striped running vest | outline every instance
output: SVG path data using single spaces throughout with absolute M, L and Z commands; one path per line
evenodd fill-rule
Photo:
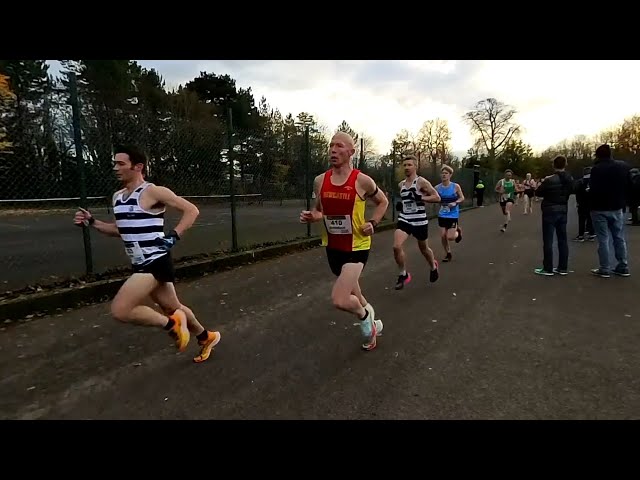
M 143 191 L 154 184 L 144 182 L 132 192 L 128 198 L 124 198 L 125 190 L 118 192 L 114 195 L 113 208 L 117 227 L 125 246 L 125 251 L 133 265 L 146 265 L 168 253 L 156 244 L 157 238 L 164 238 L 164 208 L 161 212 L 153 213 L 143 209 L 139 204 L 139 198 Z
M 322 229 L 322 246 L 332 249 L 348 252 L 352 251 L 367 250 L 371 249 L 371 237 L 363 234 L 360 228 L 366 223 L 365 214 L 366 200 L 360 197 L 356 189 L 356 180 L 360 171 L 354 168 L 346 182 L 338 186 L 332 184 L 331 180 L 333 171 L 329 170 L 325 173 L 320 192 L 320 197 L 323 214 L 324 229 Z
M 414 197 L 414 193 L 420 193 L 417 184 L 419 177 L 418 175 L 407 189 L 405 180 L 402 184 L 400 191 L 402 206 L 402 212 L 398 212 L 398 220 L 413 226 L 423 226 L 428 225 L 428 221 L 425 202 L 421 201 L 416 201 Z
M 446 187 L 440 183 L 436 188 L 436 189 L 441 198 L 441 205 L 438 214 L 439 217 L 444 218 L 459 218 L 459 204 L 454 207 L 450 207 L 449 204 L 457 201 L 458 197 L 456 193 L 456 184 L 452 182 Z

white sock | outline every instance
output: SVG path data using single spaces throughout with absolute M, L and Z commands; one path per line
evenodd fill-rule
M 406 270 L 401 270 L 400 273 L 401 276 L 406 276 L 407 273 Z

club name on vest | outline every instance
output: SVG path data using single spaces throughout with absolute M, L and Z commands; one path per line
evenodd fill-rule
M 340 192 L 326 191 L 322 193 L 322 198 L 327 198 L 343 200 L 348 200 L 351 198 L 351 194 L 346 192 Z

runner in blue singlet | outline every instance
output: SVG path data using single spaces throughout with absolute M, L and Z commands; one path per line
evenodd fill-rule
M 464 196 L 460 185 L 450 181 L 454 171 L 453 168 L 447 165 L 443 165 L 441 171 L 441 176 L 442 182 L 435 187 L 441 198 L 441 205 L 438 214 L 438 224 L 440 228 L 440 233 L 441 239 L 446 255 L 442 262 L 447 262 L 451 261 L 452 257 L 450 245 L 449 241 L 454 241 L 458 244 L 462 239 L 462 232 L 459 225 L 459 219 L 460 211 L 459 206 L 464 200 Z

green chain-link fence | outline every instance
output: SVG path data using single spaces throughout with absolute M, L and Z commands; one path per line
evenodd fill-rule
M 40 106 L 48 111 L 22 112 L 23 120 L 13 122 L 8 134 L 13 143 L 11 151 L 0 152 L 3 180 L 0 198 L 0 214 L 4 228 L 0 234 L 0 255 L 4 267 L 1 279 L 4 291 L 36 290 L 43 285 L 57 283 L 65 285 L 129 266 L 119 239 L 102 236 L 95 230 L 73 226 L 73 215 L 78 206 L 90 209 L 96 218 L 112 222 L 111 199 L 119 185 L 113 173 L 113 147 L 119 143 L 132 143 L 143 147 L 149 158 L 147 177 L 149 181 L 168 187 L 197 205 L 201 213 L 194 226 L 186 233 L 174 252 L 176 260 L 232 251 L 319 235 L 321 224 L 308 225 L 299 224 L 299 214 L 311 201 L 311 188 L 314 177 L 327 169 L 327 135 L 304 123 L 291 124 L 285 129 L 266 123 L 254 128 L 235 129 L 231 109 L 218 119 L 192 114 L 179 116 L 180 104 L 171 113 L 146 110 L 106 109 L 95 103 L 84 102 L 72 75 L 70 81 L 52 97 L 55 101 Z M 389 196 L 390 206 L 385 221 L 394 221 L 400 157 L 387 165 L 357 155 L 354 164 L 372 176 Z M 452 178 L 461 184 L 467 198 L 465 206 L 471 205 L 474 187 L 474 172 L 470 169 L 458 169 Z M 486 202 L 499 176 L 483 172 L 487 187 Z M 167 231 L 178 221 L 178 213 L 167 211 Z M 440 181 L 429 172 L 421 172 L 435 184 Z

